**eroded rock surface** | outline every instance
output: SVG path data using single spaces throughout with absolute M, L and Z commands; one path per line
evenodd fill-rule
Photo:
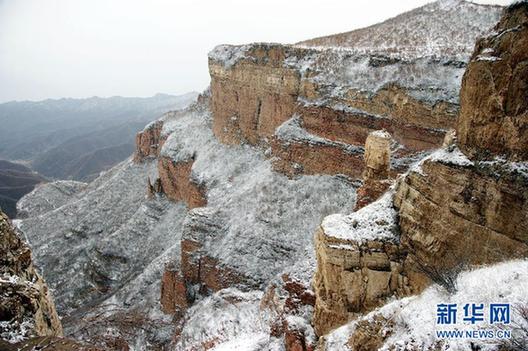
M 519 107 L 513 115 L 506 116 L 506 104 L 528 93 L 528 86 L 516 83 L 516 78 L 511 79 L 516 96 L 508 95 L 505 83 L 504 65 L 494 63 L 525 57 L 516 50 L 528 39 L 526 28 L 528 4 L 523 2 L 511 6 L 505 12 L 494 34 L 479 41 L 465 76 L 461 94 L 461 114 L 458 126 L 459 139 L 451 132 L 445 137 L 444 147 L 425 158 L 398 181 L 396 187 L 377 201 L 348 216 L 330 216 L 325 219 L 317 236 L 318 267 L 315 280 L 317 297 L 314 324 L 321 335 L 353 318 L 354 305 L 365 311 L 384 304 L 383 299 L 367 299 L 369 290 L 379 297 L 402 296 L 423 291 L 430 284 L 437 283 L 450 293 L 456 292 L 455 280 L 458 273 L 476 266 L 495 263 L 514 258 L 528 257 L 528 165 L 522 160 L 528 149 L 528 143 L 522 143 L 524 111 L 520 102 L 515 104 Z M 385 268 L 374 280 L 365 275 L 362 265 L 348 263 L 362 256 L 362 250 L 357 248 L 357 242 L 367 243 L 367 247 L 381 240 L 385 245 L 381 251 Z M 490 90 L 477 88 L 476 77 L 486 81 L 487 77 L 497 77 L 493 87 L 500 87 L 500 95 L 493 95 Z M 502 50 L 499 58 L 490 58 L 489 44 Z M 350 287 L 343 287 L 352 275 L 348 266 L 357 267 L 352 269 L 358 276 Z M 395 277 L 381 276 L 388 266 Z M 362 335 L 354 334 L 351 340 L 362 340 Z M 362 287 L 366 294 L 351 294 Z M 387 250 L 387 240 L 394 246 Z M 374 321 L 368 328 L 375 328 Z M 482 152 L 485 147 L 489 152 Z
M 53 300 L 46 284 L 33 265 L 31 250 L 15 231 L 6 215 L 0 212 L 0 294 L 2 298 L 0 302 L 0 338 L 9 341 L 17 341 L 36 336 L 62 336 L 62 327 Z
M 489 159 L 499 156 L 515 161 L 528 161 L 528 86 L 528 11 L 525 4 L 521 2 L 508 8 L 492 33 L 478 41 L 467 70 L 464 76 L 461 93 L 461 109 L 457 127 L 460 148 L 472 158 Z

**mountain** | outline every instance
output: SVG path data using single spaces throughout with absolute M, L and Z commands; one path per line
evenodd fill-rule
M 26 194 L 32 191 L 36 185 L 47 181 L 46 179 L 22 164 L 15 163 L 4 160 L 0 160 L 0 209 L 6 213 L 10 218 L 15 218 L 16 214 L 16 204 L 18 200 Z
M 373 53 L 337 48 L 320 48 L 260 43 L 237 46 L 220 45 L 209 54 L 210 87 L 185 109 L 170 111 L 137 133 L 135 155 L 106 171 L 89 184 L 67 181 L 44 184 L 22 198 L 17 205 L 24 218 L 15 223 L 28 239 L 36 261 L 52 290 L 66 335 L 111 350 L 276 350 L 293 351 L 375 349 L 437 350 L 442 348 L 503 350 L 514 348 L 508 340 L 493 344 L 484 340 L 435 340 L 435 302 L 463 303 L 474 296 L 482 304 L 511 302 L 513 318 L 521 324 L 514 337 L 526 345 L 522 316 L 525 305 L 527 243 L 526 136 L 526 78 L 528 6 L 526 2 L 506 8 L 501 19 L 497 7 L 481 7 L 488 11 L 474 11 L 478 24 L 461 28 L 474 40 L 462 52 L 439 52 L 444 56 L 399 54 L 382 48 Z M 430 6 L 467 8 L 468 3 L 442 1 Z M 441 17 L 430 11 L 428 21 L 441 32 Z M 499 23 L 491 30 L 490 11 Z
M 134 150 L 134 134 L 154 117 L 169 110 L 181 108 L 189 104 L 196 96 L 196 92 L 178 96 L 159 94 L 149 98 L 126 98 L 122 97 L 100 98 L 47 100 L 36 102 L 25 101 L 0 104 L 0 122 L 2 126 L 0 133 L 0 156 L 6 159 L 23 161 L 44 176 L 57 179 L 70 179 L 88 181 L 96 177 L 99 173 L 123 160 Z
M 402 14 L 378 24 L 344 33 L 311 39 L 297 44 L 302 46 L 331 47 L 346 48 L 358 52 L 373 54 L 388 54 L 400 57 L 413 58 L 427 56 L 435 56 L 442 59 L 452 56 L 459 59 L 471 55 L 475 39 L 474 33 L 483 33 L 497 22 L 501 7 L 494 5 L 482 5 L 462 0 L 440 0 Z

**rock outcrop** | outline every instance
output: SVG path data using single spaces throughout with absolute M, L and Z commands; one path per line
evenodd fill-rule
M 183 201 L 190 208 L 201 207 L 206 205 L 207 201 L 205 187 L 192 179 L 192 172 L 191 172 L 194 160 L 174 161 L 170 158 L 166 157 L 160 157 L 158 161 L 158 170 L 161 184 L 161 188 L 164 194 L 170 199 L 174 201 Z
M 227 46 L 217 48 L 215 55 L 211 55 L 209 61 L 209 68 L 211 76 L 212 110 L 214 115 L 213 128 L 216 138 L 225 143 L 239 143 L 246 141 L 252 144 L 256 144 L 262 139 L 271 137 L 278 126 L 292 116 L 300 88 L 300 74 L 296 69 L 284 67 L 284 61 L 289 55 L 290 49 L 279 45 L 263 45 L 245 46 L 238 52 Z M 246 55 L 250 56 L 250 60 L 246 60 L 235 66 L 229 66 L 231 60 L 235 60 L 237 55 Z
M 458 1 L 446 6 L 434 3 L 378 25 L 354 32 L 350 36 L 358 35 L 364 43 L 373 43 L 386 38 L 387 43 L 346 50 L 321 49 L 308 46 L 322 44 L 319 40 L 305 42 L 300 46 L 261 43 L 239 46 L 220 45 L 209 54 L 209 69 L 211 77 L 211 105 L 214 133 L 220 141 L 230 144 L 248 143 L 270 149 L 268 155 L 275 160 L 275 169 L 290 176 L 301 174 L 344 174 L 354 179 L 360 179 L 363 171 L 363 147 L 369 132 L 386 129 L 400 145 L 399 152 L 393 155 L 395 159 L 405 158 L 411 154 L 440 147 L 446 130 L 454 127 L 458 111 L 458 94 L 461 78 L 475 39 L 484 33 L 499 17 L 499 7 L 481 6 Z M 406 33 L 404 38 L 389 38 L 395 32 L 404 31 L 408 22 L 416 23 L 417 28 L 424 28 L 420 33 Z M 367 36 L 386 27 L 392 28 L 382 35 Z M 452 27 L 464 27 L 448 35 L 449 40 L 442 39 Z M 399 172 L 405 171 L 410 162 L 399 162 Z M 433 11 L 436 17 L 432 22 L 423 20 Z M 482 25 L 474 26 L 469 18 L 478 19 Z M 293 122 L 297 128 L 296 133 L 288 133 Z M 453 50 L 453 37 L 457 40 L 458 50 Z M 393 46 L 402 39 L 406 45 Z M 431 37 L 439 42 L 430 46 Z
M 391 145 L 392 139 L 389 133 L 383 130 L 370 133 L 366 140 L 365 149 L 365 163 L 363 175 L 363 184 L 357 191 L 357 195 L 355 211 L 371 203 L 376 200 L 389 188 L 392 183 L 390 176 L 391 167 L 390 163 L 391 151 Z
M 0 304 L 0 337 L 5 340 L 16 341 L 37 336 L 62 336 L 62 326 L 46 283 L 34 268 L 31 255 L 31 249 L 21 239 L 13 228 L 7 216 L 0 212 L 0 294 L 2 298 Z
M 275 157 L 275 169 L 288 175 L 303 174 L 344 174 L 360 180 L 363 169 L 363 147 L 369 132 L 385 128 L 401 146 L 401 152 L 394 157 L 401 157 L 440 146 L 446 130 L 453 127 L 458 109 L 456 92 L 457 79 L 462 73 L 464 63 L 438 63 L 429 59 L 414 59 L 410 61 L 378 57 L 377 61 L 372 57 L 350 52 L 325 51 L 274 44 L 254 44 L 237 47 L 220 46 L 210 53 L 209 60 L 211 79 L 211 107 L 213 114 L 213 130 L 220 141 L 231 144 L 242 143 L 271 147 L 269 156 Z M 453 85 L 441 83 L 427 88 L 436 90 L 426 99 L 414 90 L 421 90 L 427 75 L 447 75 L 453 76 Z M 365 86 L 362 75 L 367 73 L 380 76 L 384 84 Z M 336 75 L 336 71 L 349 65 L 359 70 L 355 75 Z M 410 70 L 419 78 L 412 82 L 404 81 Z M 388 75 L 389 68 L 395 72 Z
M 356 317 L 382 304 L 391 296 L 409 294 L 410 290 L 408 279 L 403 272 L 403 266 L 405 255 L 399 244 L 399 236 L 396 211 L 392 207 L 392 194 L 386 194 L 382 199 L 347 216 L 341 215 L 333 215 L 326 218 L 315 236 L 315 246 L 317 257 L 317 269 L 314 279 L 316 300 L 313 323 L 317 334 L 322 335 Z
M 443 147 L 423 160 L 398 181 L 396 187 L 377 201 L 348 216 L 334 215 L 326 218 L 316 236 L 318 265 L 315 281 L 317 299 L 314 323 L 319 336 L 355 317 L 352 312 L 366 311 L 384 304 L 384 298 L 418 293 L 432 283 L 438 283 L 451 293 L 457 290 L 454 282 L 459 272 L 475 266 L 528 256 L 528 165 L 523 158 L 528 151 L 528 143 L 524 142 L 526 112 L 522 109 L 528 89 L 525 78 L 519 71 L 518 79 L 504 74 L 505 67 L 517 67 L 521 72 L 526 52 L 517 51 L 528 39 L 528 3 L 524 2 L 508 7 L 493 34 L 479 41 L 464 77 L 461 93 L 461 113 L 458 125 L 459 140 L 452 133 L 448 133 Z M 489 79 L 495 92 L 480 88 Z M 499 57 L 491 59 L 491 44 Z M 369 277 L 369 269 L 373 269 L 377 277 Z M 363 262 L 362 257 L 377 259 Z M 377 256 L 371 256 L 373 244 Z M 474 79 L 484 79 L 480 84 Z M 505 108 L 513 103 L 515 108 Z M 361 242 L 368 250 L 362 249 Z M 503 66 L 503 61 L 511 62 Z M 353 338 L 361 339 L 359 334 Z
M 506 10 L 505 14 L 492 33 L 478 41 L 462 83 L 460 116 L 457 126 L 459 145 L 462 151 L 472 158 L 485 159 L 489 160 L 501 156 L 513 161 L 528 161 L 528 87 L 528 14 L 524 4 L 520 2 Z
M 136 136 L 136 150 L 134 156 L 134 162 L 140 162 L 150 156 L 156 157 L 158 156 L 164 141 L 161 137 L 161 134 L 163 126 L 163 120 L 158 120 L 146 126 L 143 131 L 139 132 Z

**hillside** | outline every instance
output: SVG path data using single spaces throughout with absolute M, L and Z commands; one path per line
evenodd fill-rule
M 440 0 L 402 14 L 378 24 L 348 32 L 301 41 L 298 45 L 313 47 L 334 47 L 345 48 L 358 52 L 373 54 L 388 54 L 392 56 L 410 58 L 432 56 L 442 59 L 450 58 L 459 60 L 463 60 L 471 55 L 475 39 L 475 33 L 484 34 L 498 21 L 501 7 L 492 5 L 481 5 L 462 0 Z
M 457 28 L 464 33 L 457 51 L 441 50 L 425 53 L 419 43 L 433 43 L 429 32 L 417 31 L 416 50 L 393 51 L 382 43 L 373 51 L 260 43 L 236 46 L 220 45 L 208 54 L 211 85 L 188 108 L 167 112 L 137 133 L 135 154 L 87 183 L 68 181 L 52 182 L 39 187 L 19 200 L 17 208 L 25 217 L 15 223 L 31 244 L 36 264 L 48 280 L 66 336 L 109 350 L 233 350 L 258 351 L 482 349 L 496 351 L 512 348 L 510 341 L 466 340 L 431 340 L 434 319 L 434 303 L 444 301 L 513 304 L 512 316 L 520 325 L 513 340 L 528 341 L 522 314 L 525 307 L 526 259 L 528 255 L 528 176 L 526 74 L 528 26 L 528 3 L 509 6 L 499 18 L 500 9 L 457 1 L 440 1 L 424 7 L 469 15 L 471 22 L 460 22 Z M 422 8 L 400 16 L 409 21 L 419 17 L 441 36 L 445 17 Z
M 22 164 L 15 163 L 4 160 L 0 160 L 0 209 L 11 218 L 16 218 L 16 202 L 22 197 L 33 190 L 36 185 L 47 181 L 46 179 Z
M 170 110 L 184 107 L 196 97 L 195 92 L 179 96 L 173 96 L 161 94 L 148 98 L 125 98 L 121 97 L 101 98 L 47 100 L 36 102 L 25 101 L 0 104 L 0 122 L 2 126 L 0 133 L 0 158 L 23 161 L 33 169 L 47 177 L 58 179 L 70 179 L 86 181 L 94 178 L 101 172 L 123 160 L 133 151 L 135 134 L 139 130 L 155 116 Z

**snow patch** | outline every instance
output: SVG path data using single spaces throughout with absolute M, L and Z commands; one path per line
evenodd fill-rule
M 393 206 L 393 198 L 394 194 L 392 190 L 385 194 L 377 201 L 349 215 L 336 214 L 328 216 L 324 219 L 321 225 L 325 235 L 336 238 L 361 243 L 368 241 L 378 240 L 383 241 L 396 241 L 399 239 L 397 233 L 397 213 Z

